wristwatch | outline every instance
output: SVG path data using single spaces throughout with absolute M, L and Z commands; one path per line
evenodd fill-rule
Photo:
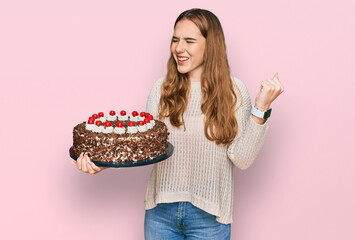
M 259 118 L 265 119 L 266 120 L 270 117 L 272 108 L 270 108 L 264 111 L 261 111 L 256 108 L 254 107 L 256 106 L 252 106 L 251 113 L 253 115 Z

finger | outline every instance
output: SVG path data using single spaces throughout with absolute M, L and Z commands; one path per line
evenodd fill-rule
M 261 90 L 265 88 L 268 88 L 269 86 L 268 82 L 266 81 L 268 80 L 265 80 L 261 82 Z
M 72 160 L 72 164 L 76 164 L 78 163 L 74 160 Z
M 280 81 L 278 80 L 280 79 L 274 78 L 270 80 L 270 83 L 271 81 L 274 86 L 276 91 L 277 89 L 278 93 L 279 91 L 283 92 L 283 87 Z
M 262 89 L 260 90 L 269 91 L 273 88 L 273 86 L 272 81 L 271 83 L 269 79 L 266 80 L 265 80 L 260 84 L 262 85 Z
M 279 79 L 279 76 L 277 71 L 274 75 L 274 78 Z
M 82 171 L 87 173 L 88 171 L 87 167 L 88 163 L 87 163 L 89 160 L 87 154 L 84 154 L 84 157 L 82 161 Z
M 278 84 L 280 86 L 282 93 L 284 90 L 284 88 L 282 84 L 279 80 L 280 79 L 275 79 L 275 80 Z
M 84 156 L 83 157 L 84 153 L 82 152 L 78 158 L 77 161 L 77 166 L 78 170 L 81 170 L 82 168 L 82 160 Z
M 90 166 L 94 171 L 98 172 L 102 170 L 101 168 L 97 166 L 91 161 L 90 162 L 89 160 L 88 165 L 90 165 Z
M 91 174 L 94 174 L 98 172 L 96 171 L 95 171 L 92 167 L 90 163 L 90 160 L 87 165 L 88 172 Z

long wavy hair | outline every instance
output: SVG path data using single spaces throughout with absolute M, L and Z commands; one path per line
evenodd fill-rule
M 201 110 L 204 115 L 204 131 L 206 138 L 219 144 L 230 144 L 236 136 L 238 131 L 238 123 L 235 115 L 237 98 L 236 94 L 233 89 L 235 87 L 231 78 L 226 52 L 225 40 L 223 30 L 219 20 L 214 14 L 207 10 L 199 9 L 194 8 L 181 13 L 175 21 L 174 28 L 180 20 L 187 19 L 193 22 L 199 29 L 201 33 L 206 40 L 206 45 L 203 60 L 203 67 L 201 77 L 201 85 L 202 97 Z M 183 118 L 183 114 L 187 108 L 191 85 L 188 74 L 182 74 L 178 72 L 176 63 L 172 53 L 167 64 L 167 75 L 162 85 L 161 94 L 159 105 L 159 120 L 168 117 L 172 126 L 179 127 L 183 125 L 185 130 L 185 123 Z

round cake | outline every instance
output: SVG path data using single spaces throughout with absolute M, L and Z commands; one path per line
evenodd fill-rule
M 73 130 L 73 152 L 79 155 L 83 152 L 88 154 L 93 161 L 112 162 L 117 163 L 150 159 L 154 158 L 165 153 L 167 148 L 168 133 L 166 125 L 162 121 L 156 120 L 149 113 L 133 111 L 130 116 L 126 115 L 126 111 L 121 111 L 117 116 L 115 111 L 110 111 L 109 115 L 105 117 L 103 111 L 97 114 L 93 114 L 88 120 L 75 126 Z

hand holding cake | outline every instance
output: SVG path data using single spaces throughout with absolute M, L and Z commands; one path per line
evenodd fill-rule
M 77 165 L 78 170 L 82 170 L 81 171 L 86 173 L 95 174 L 100 172 L 105 169 L 107 168 L 105 167 L 99 167 L 94 164 L 91 160 L 87 153 L 81 153 L 77 160 L 72 162 Z

